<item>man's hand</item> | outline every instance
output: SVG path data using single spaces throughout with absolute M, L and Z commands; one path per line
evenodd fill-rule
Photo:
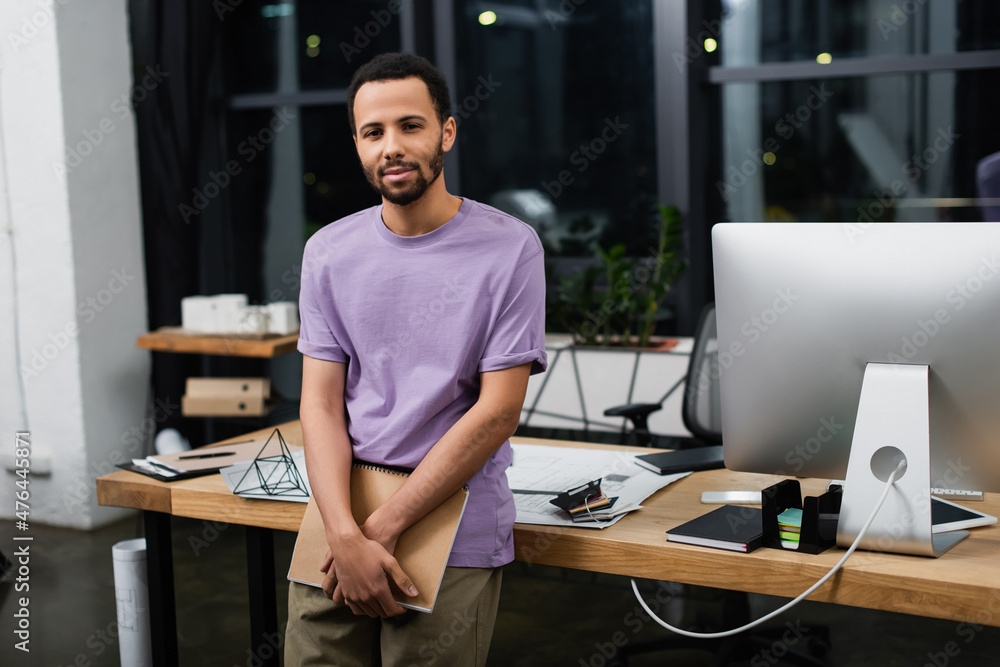
M 343 543 L 336 558 L 329 552 L 321 568 L 326 574 L 323 584 L 324 594 L 336 604 L 345 604 L 357 615 L 385 618 L 402 614 L 406 611 L 393 599 L 392 588 L 398 588 L 404 595 L 415 596 L 417 592 L 410 579 L 402 570 L 396 560 L 381 543 L 359 534 L 356 539 Z
M 336 572 L 332 551 L 328 549 L 323 563 L 318 571 L 325 573 L 325 577 L 321 586 L 326 597 L 331 600 L 335 592 L 337 583 Z
M 394 555 L 395 546 L 399 536 L 378 526 L 370 520 L 361 526 L 362 534 L 369 539 L 377 542 L 383 546 L 389 554 Z M 335 594 L 338 580 L 332 551 L 328 549 L 319 570 L 326 575 L 323 582 L 322 587 L 327 598 L 332 600 Z
M 377 522 L 373 514 L 360 528 L 364 536 L 382 545 L 389 554 L 394 555 L 395 546 L 399 538 L 399 534 L 381 523 Z

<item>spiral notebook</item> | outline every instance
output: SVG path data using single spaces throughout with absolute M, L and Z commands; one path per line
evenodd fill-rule
M 432 611 L 468 496 L 468 490 L 465 486 L 401 534 L 393 554 L 405 573 L 411 578 L 419 593 L 415 598 L 396 599 L 402 607 L 424 612 Z M 298 534 L 288 574 L 289 581 L 320 587 L 325 575 L 319 570 L 328 550 L 322 516 L 313 497 L 309 502 Z M 356 462 L 351 471 L 351 492 L 352 514 L 359 526 L 406 481 L 407 474 L 376 465 Z

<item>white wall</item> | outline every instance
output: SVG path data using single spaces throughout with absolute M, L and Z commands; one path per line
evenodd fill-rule
M 90 529 L 122 515 L 124 510 L 97 507 L 93 478 L 113 469 L 113 463 L 139 453 L 129 435 L 142 429 L 149 376 L 149 355 L 135 348 L 135 341 L 146 325 L 145 287 L 134 119 L 128 103 L 132 82 L 126 0 L 58 0 L 52 4 L 28 0 L 6 0 L 0 6 L 2 65 L 0 69 L 0 173 L 2 190 L 0 252 L 0 364 L 5 380 L 0 387 L 0 460 L 9 465 L 16 430 L 29 430 L 32 454 L 30 521 Z M 0 515 L 12 516 L 15 474 L 0 470 Z

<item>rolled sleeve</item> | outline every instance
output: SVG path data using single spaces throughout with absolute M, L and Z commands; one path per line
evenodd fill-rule
M 300 333 L 296 348 L 304 355 L 321 360 L 345 363 L 349 361 L 349 356 L 342 347 L 332 331 L 327 314 L 334 306 L 332 296 L 328 287 L 324 287 L 325 271 L 308 243 L 303 256 L 301 289 L 299 300 L 300 322 Z
M 540 250 L 516 268 L 478 366 L 479 372 L 502 370 L 531 362 L 531 374 L 541 373 L 548 367 L 544 341 L 545 291 L 544 256 Z
M 321 360 L 334 362 L 347 363 L 349 358 L 343 348 L 338 345 L 319 345 L 303 339 L 300 335 L 297 345 L 298 351 L 309 357 Z

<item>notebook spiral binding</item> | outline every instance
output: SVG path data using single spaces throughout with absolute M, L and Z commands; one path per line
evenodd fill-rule
M 413 471 L 412 469 L 391 466 L 359 460 L 352 461 L 353 468 L 386 473 L 407 478 Z M 468 484 L 463 484 L 461 489 L 468 493 L 469 489 Z
M 354 468 L 386 473 L 400 476 L 407 477 L 412 473 L 412 470 L 368 462 L 366 461 L 356 460 L 351 463 Z

